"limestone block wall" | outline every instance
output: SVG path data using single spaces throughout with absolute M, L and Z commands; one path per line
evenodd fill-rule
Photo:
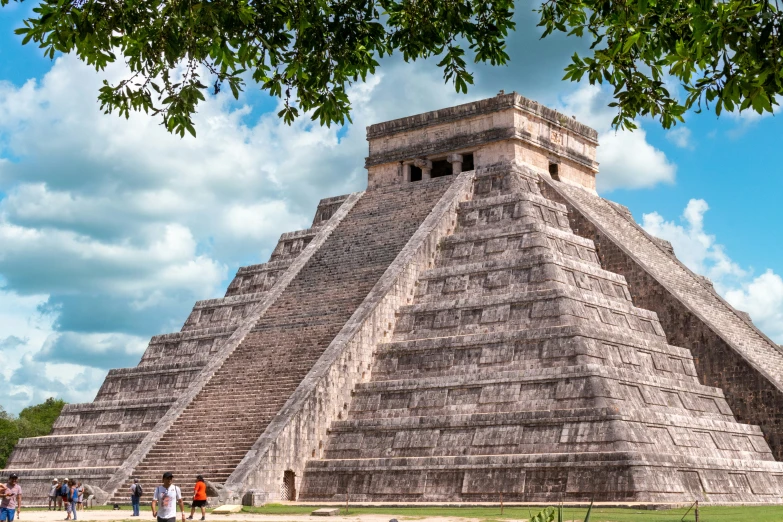
M 56 435 L 76 433 L 95 433 L 141 431 L 151 429 L 177 398 L 173 395 L 167 397 L 149 398 L 142 401 L 134 399 L 103 401 L 97 402 L 65 405 L 60 415 L 53 425 L 52 435 Z
M 270 258 L 270 261 L 276 261 L 294 258 L 299 255 L 302 251 L 314 238 L 317 230 L 311 228 L 304 230 L 286 233 L 282 234 L 280 239 Z
M 99 488 L 111 475 L 115 468 L 108 467 L 87 468 L 75 467 L 77 468 L 39 469 L 14 470 L 20 474 L 20 483 L 23 489 L 23 506 L 40 505 L 46 505 L 52 478 L 69 478 L 73 477 L 85 484 Z
M 218 351 L 223 342 L 230 337 L 237 327 L 236 325 L 218 327 L 212 327 L 153 336 L 139 364 L 140 367 L 156 365 L 157 366 L 177 364 L 183 361 L 190 361 L 195 363 L 199 361 L 206 363 L 207 359 Z
M 414 378 L 423 368 L 431 375 L 446 376 L 473 373 L 484 367 L 497 365 L 509 370 L 551 368 L 589 364 L 628 369 L 654 376 L 684 380 L 696 378 L 696 371 L 690 353 L 684 349 L 606 330 L 596 325 L 561 327 L 559 333 L 545 334 L 527 331 L 498 334 L 476 334 L 461 337 L 457 340 L 443 338 L 409 341 L 405 343 L 405 350 L 387 345 L 376 353 L 373 375 L 376 380 L 384 380 Z M 450 349 L 444 353 L 445 346 Z
M 376 345 L 390 336 L 394 328 L 395 314 L 399 307 L 412 299 L 415 282 L 421 270 L 431 266 L 440 240 L 454 229 L 457 205 L 467 197 L 472 183 L 473 171 L 462 173 L 447 191 L 339 334 L 332 342 L 277 416 L 225 484 L 223 501 L 237 502 L 243 499 L 249 503 L 273 500 L 285 471 L 291 470 L 301 477 L 307 459 L 319 456 L 328 426 L 333 420 L 340 419 L 350 403 L 350 392 L 356 383 L 370 377 L 365 373 L 372 361 L 372 354 Z
M 175 396 L 181 391 L 186 389 L 197 376 L 206 364 L 206 360 L 198 359 L 192 362 L 185 357 L 179 362 L 162 364 L 138 366 L 133 368 L 116 369 L 110 370 L 96 396 L 95 401 L 146 399 L 157 397 Z
M 542 187 L 549 196 L 566 204 L 569 210 L 569 218 L 575 233 L 595 241 L 602 266 L 606 269 L 624 276 L 634 297 L 635 305 L 655 312 L 668 336 L 669 343 L 688 348 L 693 355 L 700 381 L 706 385 L 721 388 L 736 419 L 741 422 L 760 426 L 775 458 L 783 461 L 783 354 L 778 346 L 756 329 L 749 320 L 718 296 L 710 285 L 679 262 L 666 245 L 646 233 L 634 222 L 627 209 L 582 191 L 554 182 L 542 173 Z
M 122 492 L 118 490 L 123 487 L 137 467 L 166 432 L 226 361 L 249 333 L 258 320 L 276 301 L 307 263 L 323 244 L 360 198 L 362 193 L 354 193 L 346 197 L 337 211 L 332 216 L 329 221 L 318 227 L 314 237 L 293 261 L 271 290 L 265 292 L 262 300 L 254 304 L 246 319 L 237 326 L 221 344 L 220 351 L 208 360 L 206 366 L 184 393 L 180 393 L 156 419 L 156 423 L 150 427 L 150 431 L 119 468 L 115 470 L 105 484 L 106 500 L 115 495 L 122 497 Z M 183 336 L 188 332 L 182 332 Z
M 321 225 L 328 221 L 345 201 L 349 195 L 338 196 L 329 198 L 325 198 L 320 201 L 318 206 L 312 223 L 312 227 L 320 226 Z
M 182 329 L 183 331 L 230 326 L 234 326 L 246 319 L 255 304 L 263 300 L 266 292 L 259 292 L 250 294 L 235 295 L 227 297 L 198 301 L 186 321 Z
M 444 159 L 448 153 L 474 152 L 483 157 L 483 163 L 476 163 L 476 167 L 499 162 L 500 157 L 509 153 L 519 159 L 546 169 L 551 161 L 559 163 L 561 178 L 591 189 L 595 188 L 597 132 L 573 119 L 514 93 L 510 93 L 475 102 L 372 125 L 368 129 L 369 155 L 365 161 L 369 171 L 368 187 L 404 182 L 403 170 L 399 168 L 400 162 L 417 158 Z
M 47 462 L 50 468 L 116 467 L 122 463 L 144 437 L 147 432 L 121 432 L 112 433 L 65 435 L 50 437 L 41 437 L 22 439 L 14 449 L 11 459 L 16 467 L 23 468 L 34 467 L 37 462 Z
M 225 297 L 197 302 L 182 331 L 153 337 L 137 367 L 110 370 L 93 403 L 66 405 L 56 422 L 51 436 L 21 440 L 8 463 L 24 480 L 27 504 L 45 503 L 48 485 L 53 475 L 64 473 L 74 478 L 86 480 L 93 486 L 103 487 L 145 439 L 169 410 L 199 378 L 202 371 L 244 323 L 254 323 L 253 314 L 263 307 L 263 300 L 273 294 L 275 283 L 285 279 L 285 273 L 320 230 L 329 230 L 329 222 L 349 196 L 322 199 L 317 210 L 313 228 L 282 235 L 276 250 L 277 261 L 240 269 Z M 94 466 L 101 466 L 98 474 Z
M 230 296 L 242 294 L 250 294 L 260 292 L 265 292 L 272 288 L 278 279 L 290 265 L 290 260 L 285 259 L 262 264 L 252 265 L 240 268 L 228 288 L 226 296 Z

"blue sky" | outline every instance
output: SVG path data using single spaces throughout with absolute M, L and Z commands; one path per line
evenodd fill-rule
M 309 226 L 318 199 L 364 189 L 365 125 L 514 90 L 573 116 L 599 130 L 599 193 L 628 206 L 647 231 L 671 241 L 678 256 L 693 269 L 713 279 L 718 290 L 778 342 L 783 342 L 783 260 L 778 205 L 783 187 L 783 168 L 777 157 L 783 126 L 778 116 L 689 114 L 686 123 L 669 132 L 645 119 L 636 133 L 612 132 L 608 92 L 587 85 L 561 82 L 562 70 L 575 50 L 586 47 L 582 41 L 557 37 L 541 42 L 528 6 L 518 4 L 518 30 L 509 41 L 510 66 L 501 68 L 476 66 L 476 84 L 467 95 L 458 95 L 444 83 L 433 61 L 407 65 L 395 57 L 384 60 L 380 73 L 352 89 L 354 125 L 326 130 L 301 119 L 289 128 L 275 118 L 277 102 L 250 85 L 238 103 L 224 94 L 208 98 L 196 117 L 198 139 L 170 137 L 149 117 L 134 114 L 129 121 L 99 112 L 96 98 L 101 79 L 119 80 L 126 72 L 118 65 L 98 74 L 71 57 L 43 58 L 39 49 L 22 45 L 13 31 L 35 4 L 27 2 L 0 9 L 0 353 L 0 379 L 12 384 L 0 390 L 0 404 L 11 413 L 54 394 L 72 402 L 91 400 L 109 367 L 135 366 L 151 335 L 179 330 L 195 300 L 221 296 L 238 266 L 266 261 L 280 233 Z

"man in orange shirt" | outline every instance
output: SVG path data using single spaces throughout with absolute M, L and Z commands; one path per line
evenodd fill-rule
M 197 507 L 201 509 L 202 516 L 201 520 L 204 521 L 206 512 L 205 507 L 207 502 L 206 485 L 202 475 L 198 475 L 195 482 L 193 500 L 191 508 L 191 513 L 187 520 L 193 520 L 193 516 Z

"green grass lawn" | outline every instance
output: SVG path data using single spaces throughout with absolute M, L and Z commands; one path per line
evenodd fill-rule
M 502 516 L 499 507 L 437 507 L 433 506 L 411 507 L 349 507 L 347 514 L 345 508 L 341 508 L 341 515 L 352 516 L 366 514 L 380 514 L 403 521 L 434 517 L 454 517 L 476 519 L 482 522 L 499 522 L 529 519 L 531 514 L 535 515 L 543 508 L 539 506 L 527 507 L 505 507 Z M 700 507 L 700 522 L 783 522 L 783 505 L 758 507 Z M 591 516 L 591 522 L 676 522 L 682 521 L 687 508 L 665 510 L 649 510 L 594 507 Z M 312 506 L 271 504 L 261 507 L 245 507 L 242 512 L 275 515 L 308 515 L 317 508 Z M 575 520 L 582 521 L 588 508 L 573 508 L 565 507 L 563 519 L 567 521 Z M 208 516 L 209 521 L 232 522 L 231 515 Z M 90 509 L 79 513 L 79 519 L 88 521 Z M 692 510 L 683 520 L 690 522 L 695 520 L 694 514 Z M 95 510 L 111 510 L 113 506 L 95 506 Z M 149 511 L 149 505 L 142 504 L 141 511 Z M 130 511 L 130 506 L 122 506 L 121 511 Z M 201 518 L 198 510 L 196 519 Z M 134 522 L 133 518 L 126 522 Z M 41 508 L 29 508 L 37 510 Z
M 348 515 L 373 514 L 384 514 L 391 518 L 456 517 L 480 519 L 484 522 L 527 519 L 539 512 L 542 508 L 537 506 L 529 509 L 524 507 L 506 507 L 501 516 L 499 507 L 408 507 L 401 508 L 383 507 L 349 507 Z M 700 507 L 700 522 L 783 522 L 783 505 L 759 507 Z M 591 522 L 679 522 L 688 508 L 666 510 L 646 510 L 594 507 L 592 511 Z M 297 515 L 308 514 L 317 508 L 309 506 L 271 504 L 260 508 L 244 508 L 243 512 L 282 515 Z M 564 508 L 564 520 L 583 520 L 588 508 Z M 694 521 L 694 514 L 692 510 L 683 520 Z M 345 508 L 341 508 L 341 514 L 345 514 Z

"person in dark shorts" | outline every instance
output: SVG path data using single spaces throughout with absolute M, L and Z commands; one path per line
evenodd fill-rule
M 65 478 L 60 485 L 60 489 L 59 493 L 62 505 L 67 513 L 69 513 L 69 502 L 68 498 L 69 498 L 70 489 L 68 485 L 69 479 Z
M 191 506 L 191 513 L 187 520 L 193 520 L 196 508 L 200 508 L 202 516 L 200 520 L 205 521 L 205 508 L 207 501 L 206 484 L 202 475 L 198 475 L 195 482 L 193 500 Z
M 156 517 L 158 522 L 176 522 L 176 509 L 177 503 L 180 507 L 183 522 L 185 519 L 185 510 L 180 488 L 173 484 L 173 473 L 167 472 L 162 475 L 162 485 L 156 487 L 153 496 L 151 507 L 153 516 Z

